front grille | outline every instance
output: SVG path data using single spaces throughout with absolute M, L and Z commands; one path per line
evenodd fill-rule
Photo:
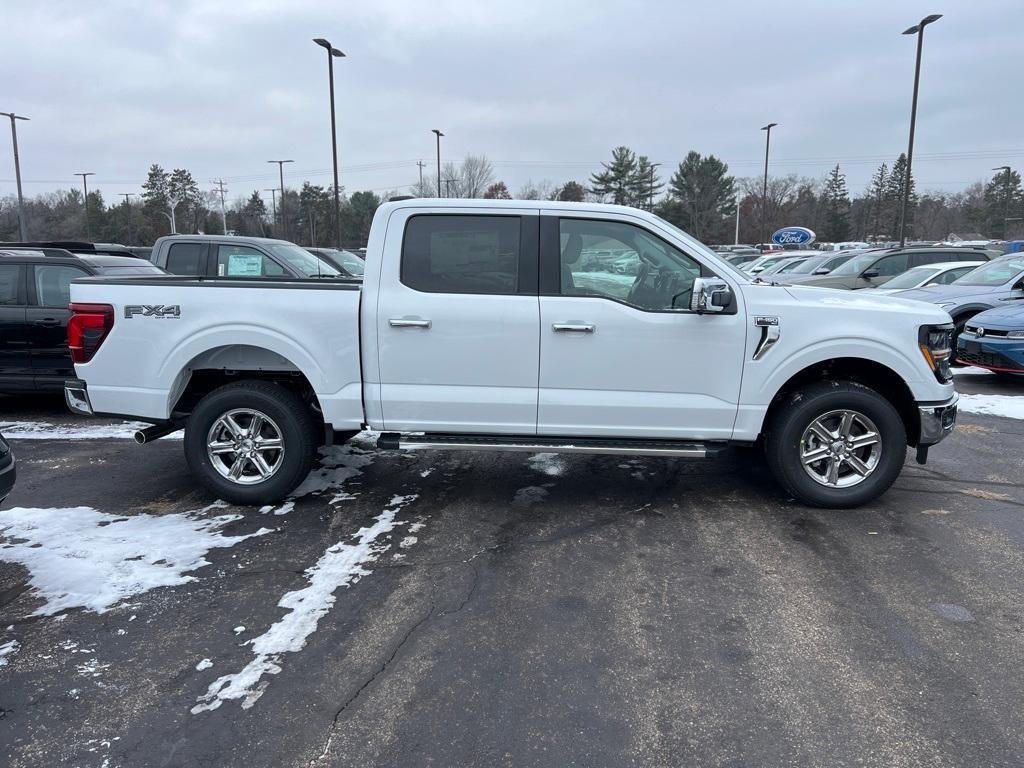
M 1009 370 L 1017 370 L 1024 371 L 1024 367 L 1002 354 L 987 352 L 969 353 L 961 349 L 956 354 L 958 361 L 971 365 Z
M 1004 338 L 1010 333 L 1006 330 L 990 329 L 984 329 L 979 326 L 966 325 L 965 327 L 965 331 L 980 337 L 985 338 L 991 337 Z

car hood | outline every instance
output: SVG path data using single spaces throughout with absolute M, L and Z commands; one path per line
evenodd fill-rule
M 812 304 L 835 309 L 839 308 L 863 310 L 879 313 L 894 313 L 914 315 L 920 317 L 922 323 L 950 323 L 950 315 L 940 308 L 912 300 L 908 300 L 898 296 L 880 295 L 874 292 L 824 289 L 817 287 L 807 287 L 792 285 L 784 288 L 794 299 L 804 304 Z
M 794 285 L 819 287 L 826 288 L 843 288 L 848 289 L 853 287 L 858 280 L 857 276 L 835 276 L 825 275 L 794 276 L 781 282 L 783 282 Z
M 986 329 L 1003 330 L 1024 330 L 1024 300 L 1013 304 L 982 312 L 974 316 L 970 321 L 971 325 L 978 325 Z
M 992 287 L 949 284 L 951 285 L 930 286 L 923 288 L 900 291 L 894 294 L 900 298 L 936 303 L 945 302 L 953 302 L 962 303 L 977 298 L 989 297 L 992 293 L 1000 291 L 1002 286 Z

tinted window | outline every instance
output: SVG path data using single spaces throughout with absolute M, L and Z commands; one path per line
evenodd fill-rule
M 928 284 L 949 284 L 976 268 L 973 266 L 969 266 L 948 270 L 936 279 Z
M 34 268 L 34 278 L 38 305 L 45 307 L 66 307 L 70 302 L 70 282 L 74 279 L 87 276 L 85 271 L 74 266 L 56 264 L 52 265 L 36 264 Z
M 217 276 L 226 276 L 256 277 L 273 276 L 282 276 L 286 274 L 283 268 L 260 251 L 251 247 L 230 245 L 219 245 L 217 256 Z
M 19 287 L 20 267 L 16 264 L 0 264 L 0 305 L 15 305 L 19 304 Z
M 647 231 L 630 224 L 580 219 L 561 219 L 560 224 L 561 295 L 605 297 L 626 303 L 644 310 L 659 311 L 688 308 L 694 279 L 700 275 L 700 265 L 682 252 Z
M 269 244 L 269 248 L 275 256 L 280 258 L 289 265 L 299 274 L 307 277 L 320 275 L 333 277 L 339 275 L 338 270 L 329 263 L 306 250 L 293 244 Z M 284 274 L 282 273 L 271 273 L 266 274 Z
M 168 272 L 179 275 L 200 275 L 200 262 L 202 246 L 200 243 L 183 243 L 173 243 L 169 248 L 166 266 Z
M 518 290 L 521 221 L 519 217 L 505 216 L 467 216 L 421 215 L 410 218 L 405 231 L 401 267 L 401 282 L 419 291 L 448 293 L 513 294 Z
M 901 254 L 896 254 L 882 258 L 871 268 L 877 271 L 879 277 L 883 277 L 896 275 L 906 271 L 908 262 L 908 256 L 905 252 Z

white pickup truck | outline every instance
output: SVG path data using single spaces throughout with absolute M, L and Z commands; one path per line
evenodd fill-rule
M 788 286 L 748 277 L 679 229 L 650 213 L 619 206 L 549 202 L 416 199 L 390 202 L 376 211 L 369 238 L 364 281 L 162 276 L 144 279 L 84 279 L 73 282 L 69 342 L 78 379 L 66 382 L 66 400 L 75 412 L 128 417 L 153 424 L 136 435 L 142 443 L 183 428 L 186 459 L 196 475 L 218 496 L 239 503 L 267 503 L 289 495 L 309 471 L 319 446 L 346 439 L 367 426 L 378 431 L 381 448 L 540 451 L 700 458 L 733 446 L 763 445 L 770 468 L 786 491 L 806 503 L 837 508 L 861 505 L 888 489 L 903 468 L 907 446 L 917 447 L 917 460 L 954 429 L 957 400 L 949 368 L 951 323 L 945 311 L 927 304 L 865 294 Z

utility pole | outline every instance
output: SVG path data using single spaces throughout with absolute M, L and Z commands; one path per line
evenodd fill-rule
M 83 181 L 84 197 L 84 207 L 85 227 L 86 241 L 91 241 L 89 214 L 88 201 L 88 196 L 87 177 L 96 174 L 93 172 L 78 172 L 73 175 L 78 175 L 82 177 Z
M 438 129 L 432 129 L 432 131 L 436 136 L 436 140 L 437 150 L 436 154 L 437 164 L 437 193 L 438 197 L 441 197 L 441 170 L 440 147 L 440 138 L 445 135 Z
M 11 122 L 12 139 L 18 201 L 19 232 L 21 241 L 28 242 L 27 223 L 24 208 L 19 156 L 16 127 L 16 120 L 21 120 L 28 121 L 29 118 L 17 115 L 12 112 L 0 112 L 0 114 L 9 117 Z
M 418 160 L 417 164 L 419 171 L 419 182 L 420 188 L 422 191 L 423 181 L 423 169 L 425 165 L 422 160 Z
M 286 212 L 285 191 L 283 179 L 283 164 L 295 162 L 292 160 L 268 160 L 267 163 L 277 163 L 279 166 L 280 192 L 282 196 L 281 205 L 281 230 L 285 240 L 288 235 L 286 221 Z
M 272 193 L 272 222 L 276 226 L 277 211 L 276 210 L 276 198 L 277 188 L 268 188 L 263 191 L 268 191 Z
M 128 245 L 131 245 L 133 239 L 134 239 L 132 231 L 132 212 L 129 198 L 136 195 L 133 193 L 120 193 L 125 199 L 125 204 L 127 220 L 128 238 Z
M 219 179 L 211 183 L 216 184 L 219 188 L 221 206 L 223 235 L 227 235 L 225 198 L 225 187 L 222 179 Z
M 739 245 L 739 232 L 740 210 L 740 202 L 738 198 L 736 198 L 735 203 L 736 209 L 735 220 L 735 224 L 734 245 Z

